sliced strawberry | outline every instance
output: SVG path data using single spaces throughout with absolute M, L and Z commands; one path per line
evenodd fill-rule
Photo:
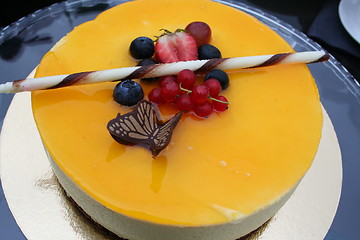
M 196 42 L 194 38 L 186 32 L 179 30 L 177 30 L 174 34 L 169 31 L 165 31 L 165 33 L 159 37 L 155 45 L 155 56 L 158 61 L 164 63 L 168 63 L 182 61 L 197 60 L 197 56 L 198 52 Z
M 155 57 L 159 62 L 164 63 L 178 62 L 179 60 L 177 52 L 177 49 L 173 40 L 173 36 L 171 35 L 164 35 L 158 39 L 155 45 L 154 52 L 155 50 Z
M 196 42 L 194 37 L 189 34 L 185 32 L 178 32 L 174 34 L 176 35 L 175 39 L 177 50 L 179 60 L 182 61 L 197 60 L 198 56 L 198 51 Z

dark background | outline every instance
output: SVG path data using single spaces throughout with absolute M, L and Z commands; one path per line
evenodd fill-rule
M 0 11 L 0 28 L 2 28 L 14 22 L 23 17 L 36 11 L 37 10 L 50 5 L 57 2 L 61 2 L 60 1 L 52 0 L 37 0 L 21 1 L 17 1 L 11 0 L 13 1 L 6 1 L 6 4 L 3 0 L 2 5 Z

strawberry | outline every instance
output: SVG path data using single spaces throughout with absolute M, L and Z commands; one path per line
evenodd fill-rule
M 196 42 L 193 36 L 187 33 L 183 30 L 178 29 L 173 33 L 167 30 L 160 36 L 158 38 L 155 45 L 155 57 L 159 62 L 164 63 L 168 63 L 182 61 L 197 60 L 198 52 Z

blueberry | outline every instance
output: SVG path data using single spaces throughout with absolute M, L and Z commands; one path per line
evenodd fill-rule
M 144 66 L 154 64 L 158 64 L 158 62 L 150 58 L 148 58 L 141 60 L 138 64 L 138 66 Z
M 154 43 L 150 38 L 146 37 L 138 37 L 131 42 L 130 47 L 130 54 L 136 59 L 141 59 L 150 58 L 154 53 Z
M 221 58 L 221 53 L 219 49 L 214 46 L 210 44 L 202 44 L 198 49 L 198 59 L 202 60 L 207 59 L 217 58 Z
M 154 64 L 158 64 L 158 62 L 150 58 L 147 58 L 142 60 L 138 63 L 137 67 L 138 66 L 145 66 Z M 155 77 L 153 78 L 144 78 L 140 80 L 147 82 L 152 82 L 157 80 L 159 78 Z
M 213 69 L 215 70 L 211 70 L 205 77 L 205 81 L 212 78 L 217 79 L 220 83 L 222 87 L 223 91 L 224 90 L 229 87 L 229 78 L 226 72 L 223 71 L 219 69 Z
M 144 96 L 143 90 L 141 86 L 141 85 L 134 81 L 130 80 L 126 80 L 119 82 L 115 87 L 113 92 L 113 96 L 114 100 L 118 103 L 129 107 L 134 105 L 138 103 Z

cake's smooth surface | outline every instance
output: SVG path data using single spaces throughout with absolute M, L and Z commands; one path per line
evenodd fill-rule
M 109 83 L 36 92 L 32 95 L 34 117 L 45 145 L 55 162 L 71 181 L 84 190 L 87 194 L 107 208 L 130 217 L 153 223 L 180 226 L 203 226 L 239 220 L 270 206 L 295 187 L 310 166 L 315 155 L 320 138 L 322 122 L 321 108 L 315 84 L 305 64 L 248 71 L 230 74 L 231 85 L 224 93 L 231 103 L 229 111 L 219 114 L 212 114 L 207 120 L 200 120 L 193 117 L 183 117 L 175 131 L 169 147 L 153 160 L 149 151 L 138 147 L 125 147 L 113 141 L 106 129 L 106 123 L 119 112 L 123 113 L 129 111 L 115 103 L 111 96 L 114 83 Z M 36 76 L 42 76 L 137 65 L 127 52 L 130 41 L 140 35 L 154 36 L 160 28 L 174 29 L 185 27 L 190 21 L 201 20 L 207 22 L 213 31 L 212 43 L 220 49 L 224 57 L 270 54 L 292 51 L 291 47 L 275 33 L 253 18 L 239 11 L 217 3 L 206 1 L 189 1 L 141 0 L 123 4 L 100 15 L 96 20 L 79 26 L 48 53 L 40 63 Z M 161 108 L 163 114 L 166 118 L 173 114 L 174 110 Z M 176 14 L 181 11 L 187 14 Z

